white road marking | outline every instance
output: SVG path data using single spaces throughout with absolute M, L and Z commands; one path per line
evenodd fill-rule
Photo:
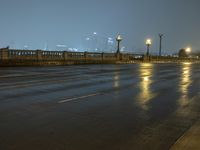
M 82 99 L 90 97 L 92 97 L 102 94 L 100 93 L 95 93 L 91 94 L 78 97 L 71 98 L 64 100 L 58 101 L 59 104 L 64 103 L 71 101 Z

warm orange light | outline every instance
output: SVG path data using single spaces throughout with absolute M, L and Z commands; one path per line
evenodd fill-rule
M 189 53 L 191 52 L 191 48 L 189 46 L 187 49 L 186 47 L 186 52 Z

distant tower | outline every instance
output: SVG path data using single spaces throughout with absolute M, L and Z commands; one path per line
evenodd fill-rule
M 48 45 L 49 44 L 45 43 L 44 50 L 48 50 Z
M 159 56 L 163 55 L 162 54 L 162 39 L 164 35 L 165 34 L 159 34 L 160 41 L 159 48 Z

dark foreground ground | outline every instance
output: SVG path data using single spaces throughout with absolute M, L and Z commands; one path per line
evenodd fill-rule
M 199 118 L 200 110 L 200 64 L 194 64 L 184 63 L 182 64 L 143 64 L 121 65 L 92 65 L 74 66 L 54 67 L 4 68 L 0 68 L 0 150 L 141 150 L 145 149 L 152 150 L 167 150 L 190 128 L 196 123 Z

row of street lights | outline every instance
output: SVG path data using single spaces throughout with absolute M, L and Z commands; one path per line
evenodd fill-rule
M 121 35 L 117 35 L 116 39 L 117 43 L 117 52 L 115 53 L 119 54 L 120 52 L 120 42 L 124 39 L 122 39 Z M 147 50 L 147 51 L 146 55 L 149 56 L 149 53 L 150 47 L 152 44 L 152 40 L 150 38 L 146 40 Z
M 145 43 L 147 47 L 147 50 L 146 55 L 149 56 L 150 54 L 150 48 L 152 44 L 152 40 L 149 38 L 145 40 L 147 41 Z M 117 45 L 117 53 L 120 53 L 120 42 L 124 39 L 122 39 L 121 35 L 119 35 L 116 37 Z M 162 50 L 162 39 L 164 35 L 165 34 L 159 34 L 160 41 L 159 52 L 159 56 L 163 55 L 161 54 Z M 189 53 L 191 52 L 191 48 L 189 46 L 187 49 L 186 47 L 186 52 Z

